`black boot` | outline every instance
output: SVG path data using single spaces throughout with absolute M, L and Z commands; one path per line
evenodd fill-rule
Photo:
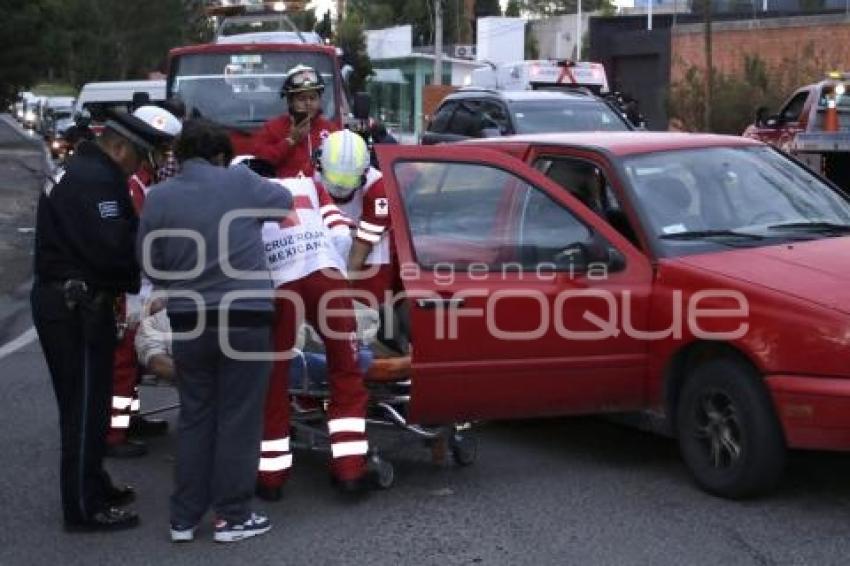
M 102 510 L 96 513 L 90 518 L 81 521 L 65 522 L 65 530 L 69 532 L 85 532 L 108 531 L 122 530 L 132 528 L 138 526 L 139 522 L 139 517 L 134 511 L 110 507 Z
M 162 436 L 168 433 L 169 425 L 167 421 L 159 419 L 148 419 L 141 416 L 135 415 L 130 417 L 130 423 L 128 431 L 128 435 L 135 437 L 147 437 Z
M 113 458 L 136 458 L 146 455 L 148 451 L 147 446 L 145 443 L 135 440 L 127 440 L 119 444 L 108 444 L 105 452 L 105 456 Z

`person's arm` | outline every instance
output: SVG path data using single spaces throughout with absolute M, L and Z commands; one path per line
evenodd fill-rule
M 158 378 L 163 380 L 174 381 L 176 371 L 175 368 L 173 358 L 164 354 L 155 354 L 150 357 L 147 366 L 148 370 Z
M 277 167 L 289 157 L 295 144 L 292 141 L 289 137 L 289 124 L 278 120 L 271 120 L 265 124 L 254 137 L 253 144 L 253 152 L 254 156 L 265 160 L 271 163 Z
M 365 266 L 366 259 L 371 252 L 373 247 L 373 245 L 358 238 L 353 241 L 349 254 L 348 267 L 350 273 L 355 274 L 363 270 Z
M 363 209 L 361 217 L 357 225 L 354 241 L 349 256 L 349 272 L 355 273 L 364 269 L 366 259 L 373 248 L 386 236 L 386 232 L 389 227 L 389 207 L 383 182 L 380 178 L 368 188 L 363 200 Z
M 323 223 L 329 234 L 331 240 L 342 261 L 346 263 L 349 258 L 352 245 L 351 229 L 354 225 L 353 221 L 344 214 L 337 206 L 324 187 L 321 183 L 315 183 L 316 191 Z

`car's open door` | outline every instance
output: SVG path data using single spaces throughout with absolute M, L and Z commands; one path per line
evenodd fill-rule
M 618 250 L 609 242 L 620 240 L 615 231 L 552 181 L 519 160 L 495 151 L 466 145 L 439 146 L 379 146 L 378 155 L 385 178 L 401 278 L 410 308 L 413 361 L 411 420 L 427 423 L 635 409 L 644 405 L 648 345 L 624 331 L 628 325 L 640 329 L 647 319 L 652 270 L 647 259 L 631 250 Z

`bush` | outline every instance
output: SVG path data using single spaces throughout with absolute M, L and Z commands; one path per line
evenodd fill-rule
M 800 86 L 819 80 L 830 66 L 824 53 L 815 49 L 814 43 L 810 42 L 801 51 L 790 57 L 784 58 L 780 64 L 770 69 L 758 55 L 745 54 L 741 72 L 737 74 L 725 74 L 714 70 L 713 81 L 712 123 L 708 128 L 704 123 L 705 75 L 703 67 L 689 66 L 683 80 L 671 85 L 668 109 L 670 118 L 680 121 L 688 131 L 702 131 L 738 135 L 753 121 L 755 108 L 766 106 L 771 114 L 777 112 L 782 103 Z

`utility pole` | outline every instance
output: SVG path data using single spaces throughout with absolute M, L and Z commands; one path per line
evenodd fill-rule
M 654 0 L 648 0 L 647 23 L 647 30 L 651 31 L 653 28 L 653 8 Z
M 702 5 L 704 12 L 705 57 L 706 65 L 705 93 L 704 120 L 704 129 L 709 132 L 711 131 L 712 121 L 713 88 L 712 31 L 712 19 L 711 0 L 702 0 Z
M 581 61 L 582 43 L 582 33 L 583 29 L 582 22 L 582 4 L 581 0 L 577 0 L 577 12 L 576 35 L 576 61 Z
M 442 85 L 442 63 L 443 41 L 442 1 L 443 0 L 434 0 L 435 8 L 435 18 L 434 69 L 432 83 L 434 85 Z

